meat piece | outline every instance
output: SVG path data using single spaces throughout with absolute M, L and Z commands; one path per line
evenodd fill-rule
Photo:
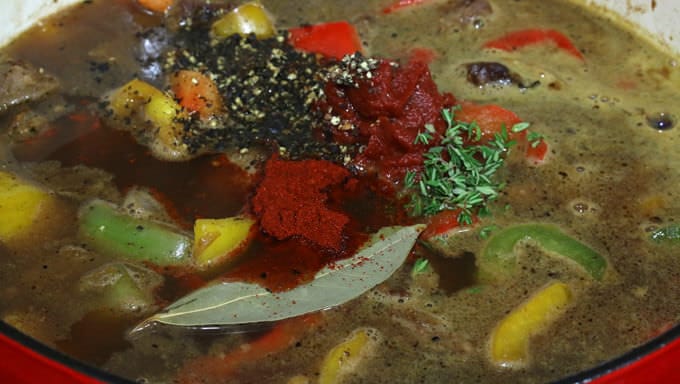
M 449 21 L 453 20 L 458 24 L 466 25 L 478 22 L 485 17 L 490 15 L 494 12 L 488 0 L 450 0 L 440 6 L 440 11 L 445 15 L 445 19 Z
M 465 66 L 467 70 L 467 80 L 474 85 L 481 87 L 485 85 L 495 85 L 500 86 L 515 85 L 524 90 L 540 85 L 540 81 L 533 81 L 527 82 L 519 75 L 511 70 L 503 64 L 495 62 L 476 62 L 467 64 Z
M 492 83 L 502 85 L 507 85 L 519 82 L 518 76 L 510 71 L 508 67 L 500 63 L 494 62 L 473 62 L 465 65 L 467 69 L 467 80 L 474 85 L 481 86 Z
M 6 131 L 13 140 L 21 141 L 26 140 L 41 134 L 45 130 L 50 128 L 49 123 L 69 113 L 74 109 L 74 105 L 69 105 L 62 95 L 55 93 L 51 93 L 40 98 L 40 100 L 28 105 L 22 105 L 12 109 L 4 115 L 8 117 L 3 119 L 6 123 Z
M 3 86 L 0 89 L 0 114 L 5 113 L 10 107 L 41 98 L 58 88 L 59 84 L 55 78 L 34 67 L 27 63 L 9 60 L 0 63 L 0 82 Z

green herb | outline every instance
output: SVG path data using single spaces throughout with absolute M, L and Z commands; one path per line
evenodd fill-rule
M 493 174 L 504 164 L 504 153 L 516 143 L 511 139 L 505 126 L 485 144 L 481 144 L 482 133 L 480 127 L 474 122 L 468 123 L 455 121 L 455 112 L 459 107 L 442 110 L 442 116 L 447 126 L 439 143 L 429 148 L 424 155 L 423 170 L 407 172 L 404 182 L 405 188 L 412 192 L 408 208 L 414 216 L 433 215 L 441 211 L 460 209 L 458 223 L 471 225 L 473 212 L 477 210 L 487 213 L 486 204 L 497 198 L 499 190 L 504 187 L 504 183 L 492 181 Z M 414 143 L 428 145 L 434 141 L 435 127 L 431 124 L 427 124 L 424 131 L 417 135 Z M 519 132 L 528 128 L 529 123 L 517 123 L 512 128 L 513 132 Z
M 488 238 L 491 233 L 499 228 L 497 225 L 489 225 L 480 229 L 480 230 L 478 235 L 480 239 L 484 239 Z
M 187 327 L 236 325 L 258 323 L 266 323 L 293 317 L 339 305 L 355 298 L 389 278 L 402 266 L 425 225 L 415 225 L 407 227 L 386 227 L 373 234 L 367 245 L 352 257 L 337 262 L 320 270 L 311 281 L 286 291 L 274 293 L 258 284 L 247 282 L 218 280 L 194 291 L 137 325 L 131 332 L 139 332 L 154 323 Z
M 492 213 L 490 209 L 486 206 L 483 206 L 478 209 L 477 214 L 480 218 L 483 217 L 487 217 L 492 216 Z
M 477 294 L 483 291 L 483 287 L 481 286 L 475 286 L 468 289 L 467 290 L 468 293 L 473 294 Z
M 407 171 L 404 181 L 406 189 L 407 188 L 412 188 L 415 184 L 415 180 L 417 173 L 414 171 Z
M 529 132 L 527 135 L 527 139 L 530 144 L 532 148 L 536 148 L 544 138 L 544 136 L 539 133 L 535 132 Z
M 413 266 L 411 274 L 414 275 L 424 272 L 428 267 L 429 263 L 428 259 L 422 258 L 418 258 L 415 262 Z
M 519 122 L 521 123 L 517 123 L 511 128 L 511 132 L 516 133 L 518 133 L 527 129 L 530 125 L 530 123 L 526 122 Z
M 418 133 L 418 134 L 415 139 L 415 144 L 423 144 L 427 145 L 432 138 L 432 134 L 435 133 L 435 129 L 433 125 L 431 124 L 426 124 L 425 127 L 426 131 Z

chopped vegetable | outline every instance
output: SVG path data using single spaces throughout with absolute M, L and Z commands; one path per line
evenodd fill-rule
M 175 0 L 137 0 L 138 3 L 145 9 L 152 12 L 157 13 L 163 13 L 169 10 L 173 4 Z
M 554 226 L 543 224 L 522 224 L 509 227 L 495 233 L 489 240 L 484 248 L 478 261 L 480 272 L 496 277 L 505 277 L 511 273 L 516 262 L 516 254 L 513 250 L 519 241 L 533 241 L 544 250 L 556 256 L 571 260 L 581 267 L 594 279 L 601 280 L 607 268 L 607 260 L 602 256 L 584 244 L 562 232 Z
M 386 7 L 382 9 L 382 13 L 387 14 L 404 9 L 409 7 L 426 3 L 431 0 L 397 0 Z
M 195 384 L 214 381 L 224 382 L 241 365 L 248 362 L 253 362 L 272 354 L 278 353 L 288 348 L 301 338 L 305 333 L 313 329 L 321 323 L 322 316 L 317 313 L 289 319 L 276 323 L 272 329 L 259 338 L 250 343 L 238 347 L 232 351 L 220 356 L 205 356 L 192 361 L 181 368 L 178 380 L 179 384 Z
M 135 314 L 144 313 L 154 309 L 155 300 L 153 291 L 163 283 L 163 277 L 152 270 L 126 262 L 114 262 L 102 266 L 81 277 L 79 287 L 81 291 L 95 294 L 97 299 L 96 306 L 102 309 L 111 309 Z
M 271 38 L 276 33 L 272 19 L 263 6 L 255 2 L 250 2 L 239 6 L 230 12 L 227 13 L 214 22 L 212 26 L 211 32 L 214 37 L 218 39 L 224 39 L 234 34 L 245 36 L 249 34 L 253 34 L 259 39 Z
M 467 102 L 463 102 L 456 114 L 456 119 L 463 122 L 476 123 L 479 127 L 482 133 L 481 142 L 486 142 L 493 139 L 495 135 L 501 132 L 506 127 L 511 127 L 508 136 L 512 140 L 522 144 L 526 147 L 525 155 L 528 160 L 536 164 L 541 163 L 544 159 L 547 153 L 548 147 L 547 143 L 541 134 L 528 130 L 530 124 L 526 122 L 522 122 L 520 118 L 513 112 L 496 105 L 480 105 Z
M 0 241 L 6 242 L 24 235 L 31 227 L 40 214 L 46 204 L 51 200 L 51 196 L 45 191 L 23 180 L 8 172 L 0 171 L 0 218 Z
M 250 237 L 255 221 L 252 219 L 241 217 L 233 217 L 222 219 L 197 219 L 194 225 L 194 241 L 193 256 L 195 264 L 201 269 L 205 267 L 230 260 L 236 252 L 244 247 Z
M 80 233 L 85 239 L 96 251 L 132 260 L 144 261 L 159 265 L 182 265 L 188 262 L 192 245 L 188 237 L 164 225 L 152 221 L 133 218 L 120 212 L 112 205 L 100 200 L 95 200 L 82 207 L 80 213 Z
M 671 225 L 655 230 L 651 235 L 651 239 L 657 242 L 668 241 L 680 242 L 680 225 Z
M 423 272 L 427 270 L 429 265 L 429 260 L 425 258 L 420 258 L 415 261 L 411 273 L 411 275 L 415 275 Z
M 481 228 L 478 235 L 480 239 L 487 239 L 493 231 L 494 231 L 498 230 L 498 226 L 494 225 L 489 225 Z
M 156 138 L 169 152 L 168 159 L 172 159 L 174 151 L 179 151 L 181 146 L 180 134 L 184 126 L 179 122 L 187 117 L 182 107 L 171 97 L 150 84 L 138 79 L 133 79 L 109 96 L 109 107 L 117 119 L 125 120 L 136 115 L 140 115 L 141 121 L 150 123 L 151 127 L 144 132 L 147 136 Z
M 527 136 L 528 143 L 525 155 L 527 160 L 535 164 L 539 164 L 544 161 L 548 151 L 548 145 L 546 141 L 541 137 L 533 139 L 532 137 L 535 132 L 530 132 Z
M 125 208 L 125 213 L 135 218 L 149 220 L 164 222 L 173 222 L 174 219 L 180 220 L 179 213 L 173 211 L 177 210 L 172 206 L 172 202 L 165 200 L 166 198 L 156 190 L 151 189 L 138 186 L 135 186 L 128 189 L 120 206 Z
M 445 210 L 429 217 L 427 221 L 427 226 L 420 237 L 426 240 L 433 237 L 445 234 L 457 228 L 463 227 L 466 223 L 461 223 L 459 219 L 462 212 L 460 208 L 455 210 Z M 477 217 L 473 215 L 471 224 L 477 221 Z
M 492 362 L 498 366 L 515 368 L 523 366 L 528 362 L 529 356 L 528 348 L 531 337 L 545 329 L 552 322 L 563 313 L 572 300 L 572 292 L 566 284 L 559 282 L 554 282 L 533 295 L 528 301 L 516 308 L 502 320 L 492 334 L 490 345 Z
M 371 340 L 369 334 L 369 330 L 365 329 L 361 329 L 353 332 L 348 339 L 342 342 L 329 351 L 324 360 L 321 367 L 319 379 L 319 384 L 333 384 L 339 382 L 340 375 L 350 366 L 355 365 L 361 353 L 365 351 L 369 345 Z
M 525 29 L 509 33 L 499 38 L 489 41 L 484 44 L 484 48 L 493 48 L 508 51 L 513 51 L 528 46 L 535 45 L 546 42 L 555 44 L 561 50 L 581 60 L 584 60 L 583 54 L 576 48 L 570 39 L 561 32 L 551 29 Z
M 514 112 L 496 105 L 490 104 L 476 104 L 468 102 L 463 102 L 455 111 L 455 119 L 459 122 L 473 124 L 477 125 L 481 134 L 480 142 L 485 143 L 493 139 L 504 130 L 510 130 L 506 133 L 511 140 L 517 140 L 521 138 L 528 127 L 528 123 L 522 121 Z
M 493 181 L 492 177 L 504 162 L 504 154 L 514 143 L 504 126 L 483 144 L 481 139 L 492 134 L 482 130 L 476 122 L 463 122 L 454 119 L 455 109 L 444 109 L 442 113 L 447 126 L 439 145 L 431 147 L 424 155 L 424 169 L 419 172 L 408 172 L 405 178 L 405 188 L 413 190 L 409 207 L 414 215 L 433 215 L 446 210 L 458 210 L 457 222 L 466 225 L 472 224 L 475 210 L 486 210 L 485 204 L 497 198 L 499 190 L 503 188 L 503 183 Z M 414 142 L 427 145 L 435 139 L 435 128 L 428 124 L 425 131 L 418 134 Z
M 289 41 L 291 45 L 300 50 L 308 52 L 318 53 L 328 57 L 340 59 L 346 55 L 350 55 L 362 51 L 361 43 L 357 32 L 354 26 L 345 21 L 331 22 L 289 29 Z
M 192 113 L 198 113 L 202 119 L 209 118 L 222 110 L 223 104 L 221 96 L 214 82 L 207 76 L 199 72 L 190 70 L 181 70 L 172 75 L 170 81 L 172 90 L 176 98 L 181 106 Z

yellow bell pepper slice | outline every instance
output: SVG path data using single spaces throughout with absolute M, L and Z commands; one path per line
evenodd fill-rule
M 561 315 L 572 300 L 572 294 L 570 289 L 566 284 L 559 282 L 554 282 L 533 295 L 530 299 L 515 309 L 501 321 L 491 336 L 491 359 L 494 364 L 504 367 L 520 367 L 527 364 L 529 357 L 528 345 L 531 337 L 540 332 Z
M 274 36 L 275 32 L 274 23 L 262 5 L 251 1 L 236 8 L 232 11 L 226 14 L 213 23 L 211 30 L 213 37 L 220 39 L 224 39 L 234 34 L 245 36 L 252 33 L 259 39 L 268 38 Z
M 49 193 L 25 181 L 10 173 L 0 171 L 0 218 L 0 241 L 6 242 L 17 238 L 25 234 L 29 228 L 33 225 L 46 203 L 51 199 Z
M 233 256 L 237 250 L 242 249 L 250 238 L 251 230 L 255 222 L 253 219 L 242 217 L 233 217 L 221 219 L 197 219 L 194 225 L 194 246 L 193 255 L 195 264 L 201 269 L 217 263 L 221 263 L 225 262 Z
M 109 106 L 116 117 L 121 118 L 129 117 L 135 113 L 142 113 L 145 120 L 148 120 L 157 131 L 157 137 L 164 145 L 172 148 L 178 145 L 178 139 L 181 128 L 180 120 L 187 118 L 187 112 L 170 96 L 148 83 L 138 79 L 133 79 L 113 93 L 109 100 Z
M 133 79 L 121 87 L 114 91 L 109 99 L 110 103 L 109 105 L 113 112 L 118 116 L 128 116 L 135 112 L 139 107 L 149 102 L 152 98 L 165 96 L 162 91 L 147 82 L 137 79 Z
M 346 340 L 337 345 L 329 351 L 324 360 L 321 367 L 319 379 L 319 384 L 332 384 L 337 383 L 342 372 L 348 366 L 356 364 L 361 353 L 366 350 L 371 340 L 368 329 L 361 329 L 353 332 L 351 336 Z

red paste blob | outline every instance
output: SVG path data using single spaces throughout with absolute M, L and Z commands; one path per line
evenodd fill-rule
M 262 231 L 279 240 L 300 237 L 311 243 L 330 250 L 339 251 L 342 247 L 344 228 L 350 220 L 346 214 L 329 209 L 326 204 L 331 187 L 341 186 L 351 175 L 348 170 L 329 161 L 319 160 L 287 161 L 274 157 L 267 162 L 264 172 L 264 178 L 258 187 L 252 202 L 253 211 L 259 219 Z
M 417 134 L 424 130 L 425 124 L 432 124 L 438 133 L 442 133 L 446 126 L 441 114 L 442 109 L 455 105 L 456 101 L 452 94 L 439 92 L 429 70 L 427 62 L 430 58 L 416 52 L 405 65 L 397 66 L 392 62 L 385 60 L 380 61 L 377 68 L 373 70 L 371 78 L 356 78 L 357 86 L 345 86 L 330 82 L 325 85 L 326 100 L 318 106 L 323 111 L 331 111 L 331 114 L 351 123 L 356 128 L 351 130 L 333 130 L 334 139 L 341 143 L 360 143 L 365 145 L 365 149 L 354 159 L 355 163 L 359 168 L 379 175 L 378 189 L 390 194 L 398 189 L 407 171 L 420 169 L 423 163 L 423 154 L 428 146 L 414 143 Z

